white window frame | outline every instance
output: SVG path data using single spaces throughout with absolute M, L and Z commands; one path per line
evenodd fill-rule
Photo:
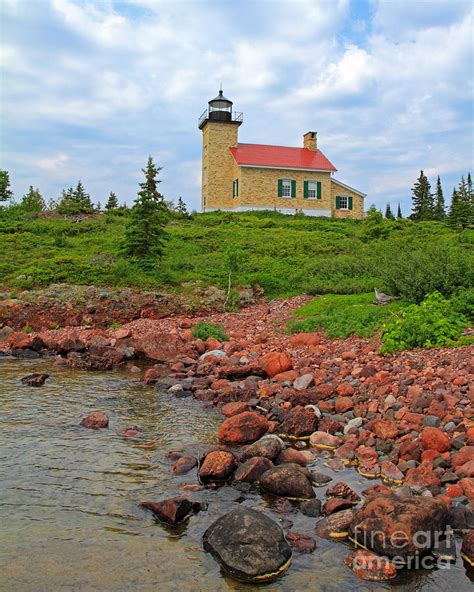
M 317 181 L 308 181 L 307 190 L 307 198 L 310 199 L 317 199 Z
M 282 179 L 282 197 L 285 198 L 291 198 L 292 183 L 292 179 Z M 288 193 L 285 192 L 288 191 Z
M 342 210 L 349 210 L 349 196 L 345 195 L 340 195 L 339 198 L 339 209 Z M 345 200 L 345 207 L 343 204 L 342 200 Z

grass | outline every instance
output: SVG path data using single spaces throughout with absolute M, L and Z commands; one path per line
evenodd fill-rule
M 354 334 L 362 337 L 370 337 L 388 320 L 407 306 L 406 302 L 399 300 L 393 301 L 384 306 L 377 306 L 373 304 L 375 300 L 374 292 L 354 295 L 326 295 L 316 298 L 295 312 L 295 318 L 289 325 L 290 331 L 299 332 L 324 331 L 330 338 L 344 338 Z
M 222 342 L 228 340 L 228 337 L 223 326 L 223 325 L 215 323 L 202 321 L 203 322 L 199 322 L 192 327 L 192 334 L 195 339 L 201 339 L 205 341 L 210 337 Z
M 164 256 L 152 270 L 144 270 L 118 254 L 127 221 L 127 214 L 100 214 L 78 221 L 47 213 L 36 216 L 22 212 L 15 207 L 0 207 L 0 281 L 4 288 L 20 290 L 46 286 L 57 283 L 167 290 L 182 290 L 185 283 L 199 280 L 226 290 L 228 274 L 224 254 L 231 247 L 243 253 L 242 261 L 233 276 L 233 285 L 260 285 L 269 298 L 301 294 L 355 294 L 368 293 L 376 287 L 390 294 L 393 281 L 386 272 L 392 268 L 396 272 L 400 265 L 396 259 L 403 244 L 407 249 L 416 248 L 431 253 L 430 244 L 450 252 L 464 270 L 474 269 L 465 259 L 471 255 L 474 242 L 473 230 L 457 231 L 440 222 L 382 221 L 377 233 L 364 221 L 288 216 L 271 211 L 234 213 L 218 212 L 194 215 L 188 218 L 172 219 L 166 228 L 168 237 Z M 440 276 L 434 264 L 431 276 Z M 443 291 L 442 286 L 433 285 L 429 288 Z

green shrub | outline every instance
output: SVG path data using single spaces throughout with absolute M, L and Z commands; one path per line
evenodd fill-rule
M 201 339 L 204 341 L 210 337 L 217 339 L 219 341 L 227 341 L 228 337 L 225 332 L 223 325 L 210 322 L 199 322 L 192 327 L 192 334 L 195 339 Z
M 432 292 L 418 305 L 414 304 L 409 306 L 397 317 L 385 324 L 382 329 L 382 340 L 381 353 L 385 355 L 401 350 L 423 347 L 428 348 L 440 346 L 453 345 L 461 337 L 463 330 L 469 323 L 468 319 L 457 311 L 450 301 L 446 300 L 439 292 Z
M 311 332 L 317 330 L 323 330 L 330 338 L 344 338 L 353 334 L 363 337 L 370 337 L 393 312 L 402 309 L 405 304 L 401 301 L 394 301 L 383 307 L 374 305 L 375 297 L 372 293 L 367 294 L 347 295 L 327 295 L 316 298 L 295 312 L 296 317 L 302 319 L 290 322 L 289 329 L 296 332 Z

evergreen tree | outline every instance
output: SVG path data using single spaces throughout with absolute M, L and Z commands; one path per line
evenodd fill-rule
M 397 219 L 401 219 L 403 218 L 401 209 L 400 204 L 399 202 L 397 212 Z
M 105 208 L 108 211 L 114 210 L 118 208 L 119 204 L 118 205 L 118 200 L 115 193 L 114 192 L 110 192 Z
M 73 198 L 76 202 L 80 209 L 80 211 L 85 213 L 93 211 L 94 208 L 89 194 L 85 192 L 85 190 L 81 180 L 79 180 L 76 187 L 75 191 L 73 193 Z
M 30 212 L 38 212 L 42 211 L 46 209 L 46 204 L 39 191 L 38 188 L 34 189 L 30 184 L 29 191 L 22 198 L 20 203 L 21 207 Z
M 410 218 L 415 221 L 429 220 L 433 218 L 434 205 L 433 196 L 431 193 L 431 187 L 427 177 L 424 174 L 423 170 L 421 170 L 417 181 L 412 189 L 412 210 L 413 212 Z
M 451 203 L 449 211 L 449 222 L 454 226 L 465 228 L 467 226 L 474 224 L 474 208 L 472 192 L 472 181 L 469 173 L 467 181 L 462 177 L 457 190 L 454 189 Z
M 7 201 L 13 197 L 13 193 L 10 188 L 10 183 L 9 174 L 7 170 L 0 169 L 0 202 Z
M 184 216 L 188 214 L 187 208 L 185 203 L 181 196 L 180 198 L 179 196 L 177 207 L 176 205 L 176 211 L 180 214 L 184 215 Z
M 386 207 L 385 214 L 385 218 L 389 220 L 394 220 L 395 218 L 391 210 L 391 207 L 389 203 L 388 203 Z
M 99 212 L 100 212 L 102 208 L 100 200 L 97 203 L 97 204 L 95 209 Z
M 138 259 L 143 267 L 152 267 L 156 259 L 162 256 L 164 242 L 166 238 L 164 227 L 167 221 L 167 211 L 163 197 L 157 190 L 157 186 L 160 181 L 157 176 L 162 167 L 156 167 L 151 156 L 148 159 L 146 168 L 142 170 L 145 175 L 145 181 L 139 184 L 140 190 L 132 208 L 125 232 L 125 236 L 121 251 L 125 256 Z
M 445 206 L 445 201 L 441 184 L 440 177 L 438 174 L 435 195 L 434 200 L 434 204 L 433 219 L 437 220 L 441 220 L 446 217 Z

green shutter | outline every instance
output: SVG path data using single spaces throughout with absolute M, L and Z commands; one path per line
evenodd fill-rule
M 238 198 L 239 192 L 239 179 L 236 179 L 236 195 Z
M 283 181 L 282 179 L 278 179 L 278 197 L 282 197 L 283 193 Z
M 321 199 L 322 191 L 321 182 L 319 181 L 317 181 L 317 199 Z
M 340 197 L 338 196 L 336 196 L 336 209 L 340 209 Z
M 291 180 L 291 197 L 294 198 L 296 197 L 296 182 L 295 180 Z
M 353 200 L 352 196 L 349 196 L 348 199 L 348 206 L 349 210 L 352 210 L 353 208 Z
M 232 184 L 232 197 L 235 198 L 235 179 Z
M 308 181 L 304 181 L 304 198 L 308 198 Z

